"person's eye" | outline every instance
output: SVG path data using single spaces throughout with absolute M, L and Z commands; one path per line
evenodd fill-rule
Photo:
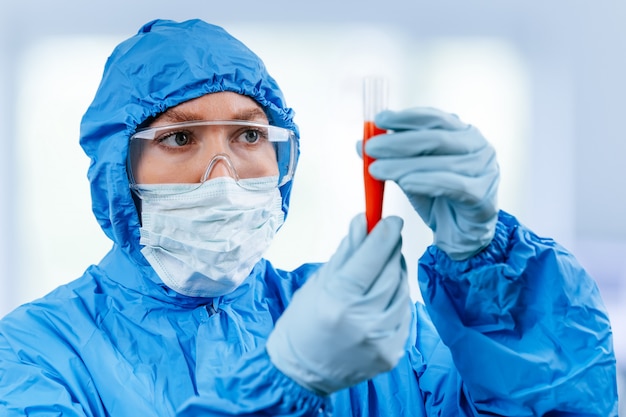
M 189 133 L 182 131 L 177 132 L 169 132 L 158 137 L 157 140 L 159 144 L 170 147 L 174 148 L 175 147 L 181 147 L 190 144 L 191 140 Z
M 267 139 L 267 133 L 259 129 L 247 129 L 239 135 L 238 139 L 245 144 L 249 145 L 253 145 L 257 144 L 262 141 Z
M 244 139 L 246 143 L 251 144 L 257 143 L 260 139 L 260 135 L 258 131 L 254 130 L 247 130 L 242 134 L 242 138 Z

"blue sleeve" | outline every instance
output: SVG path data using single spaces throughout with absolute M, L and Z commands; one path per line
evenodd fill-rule
M 183 404 L 177 413 L 177 417 L 195 417 L 201 415 L 205 417 L 248 416 L 262 417 L 281 416 L 297 417 L 310 416 L 324 416 L 331 412 L 330 398 L 319 396 L 303 388 L 273 366 L 263 346 L 247 354 L 239 363 L 216 377 L 213 387 L 206 387 L 195 397 Z
M 67 355 L 69 345 L 64 338 L 58 335 L 64 329 L 46 326 L 45 321 L 32 314 L 25 308 L 20 308 L 0 321 L 0 415 L 4 417 L 37 416 L 91 417 L 105 415 L 102 406 L 97 399 L 96 389 L 88 383 L 88 376 L 80 365 L 80 360 L 75 356 Z
M 7 339 L 0 335 L 0 415 L 7 417 L 15 417 L 27 415 L 55 415 L 71 417 L 85 417 L 89 415 L 85 412 L 80 404 L 71 396 L 69 391 L 60 380 L 39 366 L 20 360 L 8 344 Z
M 487 415 L 510 416 L 564 415 L 617 416 L 616 370 L 610 323 L 596 284 L 571 254 L 552 240 L 538 237 L 506 213 L 500 212 L 495 238 L 490 246 L 477 255 L 465 261 L 455 262 L 435 247 L 429 248 L 419 262 L 419 284 L 429 314 L 443 342 L 449 349 L 463 386 L 459 388 L 475 410 Z

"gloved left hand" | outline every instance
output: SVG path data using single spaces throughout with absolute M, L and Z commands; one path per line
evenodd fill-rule
M 467 259 L 486 247 L 493 239 L 498 212 L 497 203 L 497 192 L 499 181 L 499 170 L 494 149 L 474 126 L 465 124 L 454 115 L 431 108 L 414 108 L 403 111 L 384 111 L 375 116 L 375 123 L 379 128 L 394 131 L 388 134 L 374 137 L 367 142 L 365 152 L 376 160 L 370 166 L 370 174 L 377 179 L 395 181 L 407 196 L 414 208 L 434 233 L 434 244 L 455 260 Z
M 329 262 L 321 267 L 294 295 L 293 299 L 277 322 L 267 341 L 266 348 L 272 363 L 285 374 L 302 386 L 314 392 L 325 395 L 356 384 L 392 369 L 404 354 L 411 320 L 411 300 L 406 274 L 406 265 L 401 253 L 401 230 L 403 222 L 399 217 L 382 218 L 368 236 L 364 214 L 360 214 L 351 223 L 349 233 Z

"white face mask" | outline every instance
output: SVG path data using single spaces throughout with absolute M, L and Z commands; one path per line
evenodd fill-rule
M 280 191 L 276 186 L 277 177 L 244 180 L 248 189 L 241 188 L 232 177 L 221 177 L 205 182 L 201 186 L 184 184 L 170 185 L 142 185 L 142 226 L 140 230 L 142 253 L 166 285 L 175 291 L 188 296 L 203 297 L 216 297 L 230 293 L 239 286 L 248 275 L 270 245 L 276 232 L 284 220 Z M 173 188 L 183 191 L 192 190 L 172 195 Z M 159 189 L 168 189 L 167 195 L 160 194 Z

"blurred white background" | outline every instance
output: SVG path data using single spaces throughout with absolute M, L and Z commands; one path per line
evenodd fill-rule
M 571 249 L 597 280 L 612 318 L 619 364 L 626 363 L 626 143 L 621 124 L 626 110 L 626 3 L 618 0 L 555 0 L 544 2 L 385 0 L 295 2 L 290 0 L 255 2 L 109 0 L 105 2 L 6 0 L 0 14 L 0 125 L 4 134 L 0 165 L 0 315 L 81 275 L 86 266 L 98 262 L 110 246 L 91 213 L 86 171 L 89 162 L 78 145 L 79 120 L 93 97 L 106 59 L 116 43 L 134 34 L 142 24 L 154 18 L 185 19 L 198 17 L 224 27 L 259 54 L 282 88 L 301 128 L 302 151 L 289 218 L 268 256 L 278 267 L 293 268 L 306 261 L 326 261 L 346 232 L 349 220 L 363 209 L 361 166 L 353 144 L 362 136 L 361 78 L 378 73 L 390 79 L 390 107 L 396 109 L 416 105 L 436 105 L 479 127 L 497 149 L 502 170 L 501 205 L 541 235 L 552 237 Z M 411 272 L 431 237 L 397 189 L 388 184 L 384 213 L 405 216 L 405 252 Z

